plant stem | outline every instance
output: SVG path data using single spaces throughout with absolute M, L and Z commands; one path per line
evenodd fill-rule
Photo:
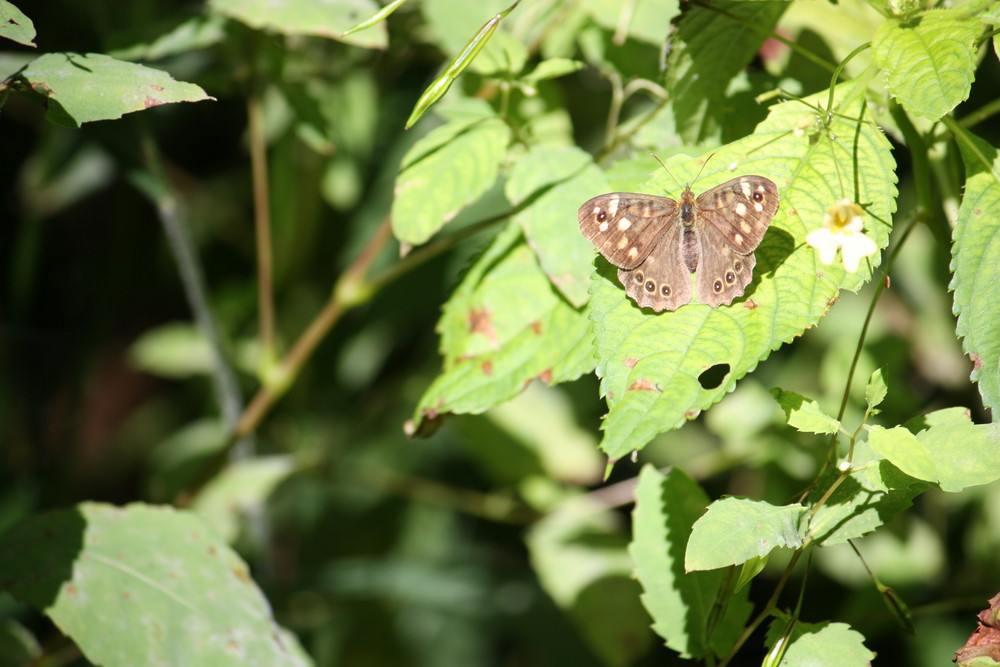
M 251 79 L 247 103 L 248 130 L 254 209 L 254 223 L 257 258 L 259 333 L 263 353 L 262 358 L 265 369 L 269 367 L 276 354 L 274 339 L 273 257 L 271 225 L 266 144 L 259 86 Z

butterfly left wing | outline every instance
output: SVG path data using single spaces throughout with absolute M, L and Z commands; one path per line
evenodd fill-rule
M 642 264 L 666 228 L 676 220 L 678 206 L 676 201 L 665 197 L 644 194 L 619 192 L 601 195 L 588 200 L 578 209 L 578 219 L 581 230 L 585 237 L 592 242 L 610 263 L 622 269 L 631 270 Z

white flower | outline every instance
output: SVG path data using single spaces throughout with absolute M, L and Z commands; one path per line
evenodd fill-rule
M 862 208 L 846 198 L 827 208 L 822 227 L 809 233 L 805 239 L 808 244 L 819 250 L 821 263 L 831 265 L 838 249 L 840 249 L 845 268 L 849 273 L 855 273 L 858 269 L 861 258 L 874 254 L 878 249 L 875 242 L 863 234 Z

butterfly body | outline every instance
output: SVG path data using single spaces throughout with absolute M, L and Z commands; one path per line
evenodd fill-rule
M 692 301 L 692 296 L 712 307 L 729 304 L 744 292 L 751 279 L 756 260 L 753 254 L 778 208 L 779 199 L 776 185 L 764 176 L 749 175 L 736 178 L 710 189 L 696 197 L 688 185 L 678 201 L 666 197 L 636 193 L 611 193 L 592 198 L 580 207 L 578 217 L 582 232 L 610 262 L 619 268 L 618 276 L 628 294 L 638 305 L 658 311 L 674 310 Z

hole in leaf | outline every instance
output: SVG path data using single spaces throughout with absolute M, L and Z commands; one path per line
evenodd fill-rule
M 730 370 L 730 364 L 716 364 L 709 368 L 699 375 L 699 382 L 703 388 L 707 390 L 719 387 Z

